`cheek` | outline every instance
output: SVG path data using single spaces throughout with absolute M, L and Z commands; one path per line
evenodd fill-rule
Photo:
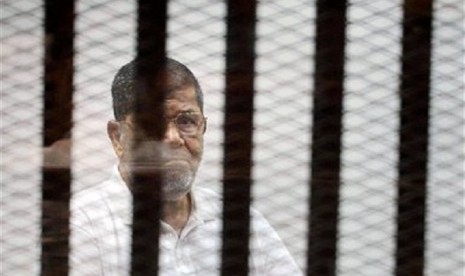
M 201 160 L 203 152 L 203 138 L 195 138 L 191 139 L 186 139 L 185 141 L 186 145 L 190 152 L 193 158 L 197 163 Z

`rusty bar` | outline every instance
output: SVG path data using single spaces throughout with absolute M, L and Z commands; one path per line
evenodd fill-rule
M 45 32 L 44 82 L 43 137 L 44 152 L 42 171 L 42 185 L 41 248 L 41 275 L 45 276 L 60 275 L 68 275 L 69 265 L 68 255 L 69 251 L 69 230 L 71 175 L 70 160 L 70 147 L 61 145 L 69 145 L 72 126 L 73 67 L 74 28 L 75 4 L 73 0 L 46 0 L 45 5 L 45 20 L 44 24 Z M 57 155 L 68 157 L 59 163 L 52 162 Z
M 227 36 L 226 65 L 226 94 L 224 131 L 225 135 L 223 169 L 224 174 L 223 179 L 224 183 L 223 192 L 224 201 L 223 212 L 223 238 L 221 275 L 248 275 L 248 259 L 249 245 L 251 186 L 252 150 L 254 90 L 255 39 L 256 1 L 243 0 L 235 1 L 230 0 L 227 4 Z
M 347 3 L 343 0 L 317 0 L 316 34 L 315 73 L 312 140 L 311 153 L 311 176 L 310 183 L 311 195 L 309 225 L 309 234 L 307 264 L 307 275 L 330 276 L 335 275 L 336 267 L 338 211 L 340 180 L 340 171 L 343 95 L 346 16 Z
M 428 137 L 430 90 L 433 4 L 433 0 L 406 0 L 404 4 L 403 29 L 401 67 L 402 72 L 400 86 L 401 107 L 400 116 L 400 132 L 398 174 L 398 195 L 396 259 L 395 275 L 400 276 L 405 276 L 409 275 L 422 276 L 424 272 L 426 199 L 427 185 Z
M 146 134 L 157 139 L 161 138 L 164 132 L 163 119 L 164 82 L 158 81 L 154 76 L 164 68 L 166 51 L 167 25 L 167 1 L 138 0 L 137 50 L 136 65 L 136 94 L 134 114 L 136 123 Z M 153 171 L 142 171 L 132 170 L 131 187 L 133 195 L 133 214 L 131 260 L 131 276 L 158 275 L 159 246 L 161 197 L 160 190 L 161 176 Z M 137 141 L 132 148 L 135 150 L 139 145 Z

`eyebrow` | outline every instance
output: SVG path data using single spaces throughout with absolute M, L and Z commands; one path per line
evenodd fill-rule
M 180 110 L 179 112 L 175 113 L 176 114 L 172 117 L 178 116 L 180 114 L 197 113 L 202 113 L 201 111 L 197 111 L 191 108 L 184 110 Z M 166 112 L 165 115 L 166 117 Z

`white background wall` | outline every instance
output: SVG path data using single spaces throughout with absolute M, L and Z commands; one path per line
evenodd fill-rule
M 397 141 L 399 100 L 397 96 L 402 14 L 401 1 L 358 1 L 352 1 L 348 13 L 348 35 L 344 111 L 344 123 L 338 275 L 391 275 L 394 265 Z M 278 1 L 260 1 L 257 26 L 256 98 L 253 206 L 263 212 L 276 228 L 300 265 L 305 266 L 308 209 L 312 88 L 315 7 L 312 2 L 300 0 Z M 39 263 L 41 131 L 43 38 L 41 29 L 43 17 L 42 2 L 37 0 L 2 1 L 1 18 L 2 29 L 1 68 L 1 209 L 1 270 L 3 275 L 30 275 Z M 464 56 L 463 7 L 458 0 L 437 0 L 435 6 L 431 115 L 431 134 L 428 190 L 427 275 L 462 275 L 464 271 L 463 241 L 464 163 L 463 159 L 464 71 L 463 62 Z M 108 175 L 115 159 L 105 132 L 107 120 L 112 118 L 110 92 L 111 81 L 118 68 L 134 57 L 135 7 L 132 1 L 81 0 L 77 7 L 76 63 L 73 144 L 73 190 L 77 191 L 104 180 Z M 205 92 L 205 109 L 209 124 L 204 159 L 196 183 L 221 192 L 221 179 L 225 36 L 225 6 L 222 1 L 206 0 L 193 1 L 177 0 L 170 3 L 168 52 L 173 57 L 187 64 L 198 77 Z

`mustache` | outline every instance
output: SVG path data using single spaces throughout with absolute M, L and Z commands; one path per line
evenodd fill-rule
M 179 149 L 175 149 L 161 142 L 155 141 L 141 141 L 143 142 L 138 142 L 131 145 L 130 154 L 130 160 L 127 160 L 131 163 L 147 163 L 147 165 L 161 165 L 172 162 L 177 161 L 187 161 L 190 159 L 188 154 L 186 152 Z
M 138 171 L 150 171 L 171 172 L 175 172 L 177 171 L 182 172 L 188 170 L 193 170 L 189 162 L 184 160 L 178 160 L 162 161 L 164 162 L 159 161 L 145 160 L 142 161 L 138 160 L 129 162 L 125 162 L 127 167 L 131 168 L 131 171 L 137 170 Z

